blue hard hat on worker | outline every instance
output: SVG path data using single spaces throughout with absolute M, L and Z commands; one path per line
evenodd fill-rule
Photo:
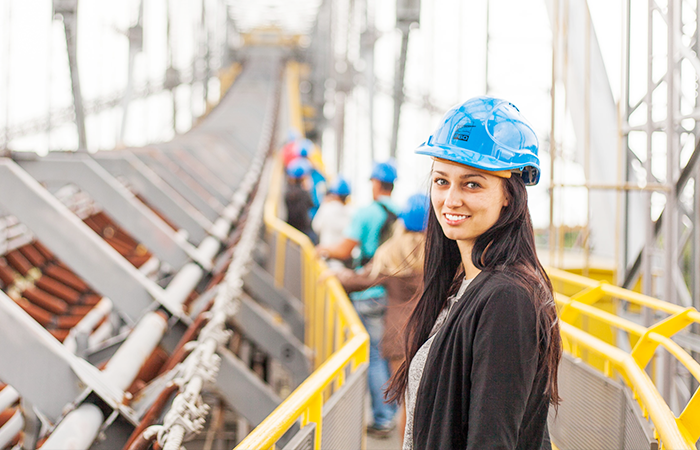
M 538 184 L 540 176 L 540 168 L 538 154 L 538 139 L 532 127 L 522 115 L 517 107 L 508 101 L 486 96 L 473 98 L 449 110 L 444 116 L 440 124 L 427 141 L 417 148 L 416 153 L 423 154 L 495 173 L 505 171 L 508 178 L 513 173 L 521 176 L 526 186 Z
M 312 141 L 308 139 L 304 139 L 299 142 L 299 156 L 304 157 L 309 157 L 309 156 L 313 149 L 313 145 L 314 145 Z
M 328 188 L 328 193 L 333 194 L 340 196 L 347 196 L 351 194 L 351 190 L 350 185 L 348 181 L 342 177 L 338 177 Z
M 409 197 L 406 204 L 400 214 L 399 217 L 408 231 L 416 232 L 420 232 L 424 231 L 427 225 L 428 215 L 430 204 L 430 200 L 428 196 L 422 193 L 418 193 Z
M 305 158 L 298 157 L 290 162 L 287 168 L 287 175 L 292 178 L 298 179 L 307 176 L 311 173 L 312 167 L 311 163 Z
M 390 159 L 389 161 L 376 163 L 373 168 L 370 179 L 375 179 L 381 182 L 393 184 L 397 177 L 397 171 L 396 166 L 394 161 Z

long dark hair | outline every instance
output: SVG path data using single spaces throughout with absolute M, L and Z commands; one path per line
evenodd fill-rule
M 551 282 L 536 255 L 533 226 L 527 204 L 527 192 L 521 176 L 513 176 L 508 179 L 502 179 L 508 205 L 503 207 L 496 223 L 476 239 L 472 252 L 472 264 L 481 271 L 498 271 L 508 273 L 519 284 L 529 291 L 536 309 L 537 321 L 537 332 L 540 348 L 540 370 L 547 374 L 547 392 L 553 405 L 558 405 L 559 401 L 557 382 L 557 372 L 562 350 L 559 327 Z M 423 285 L 417 304 L 407 324 L 404 339 L 405 359 L 391 379 L 385 395 L 388 400 L 401 402 L 407 385 L 409 365 L 416 353 L 426 340 L 440 312 L 444 308 L 448 297 L 456 292 L 462 278 L 461 257 L 456 241 L 448 239 L 443 232 L 432 207 L 427 224 Z

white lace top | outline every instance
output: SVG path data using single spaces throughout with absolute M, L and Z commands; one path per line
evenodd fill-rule
M 464 279 L 456 295 L 449 297 L 447 306 L 440 312 L 430 333 L 429 339 L 424 343 L 416 353 L 409 366 L 408 381 L 405 397 L 406 413 L 406 424 L 403 442 L 403 450 L 413 450 L 413 420 L 417 393 L 431 345 L 435 336 L 448 317 L 453 305 L 460 299 L 473 279 Z

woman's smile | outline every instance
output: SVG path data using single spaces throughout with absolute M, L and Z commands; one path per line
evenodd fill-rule
M 472 216 L 460 214 L 446 213 L 444 213 L 445 221 L 446 224 L 452 226 L 457 226 L 459 225 L 471 217 Z

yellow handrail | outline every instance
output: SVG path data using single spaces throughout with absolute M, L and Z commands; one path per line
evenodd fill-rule
M 696 391 L 679 417 L 675 417 L 644 370 L 660 345 L 685 366 L 696 379 L 700 382 L 700 364 L 671 339 L 673 335 L 693 323 L 700 323 L 700 313 L 692 308 L 685 308 L 603 282 L 597 281 L 557 269 L 546 268 L 555 288 L 562 282 L 579 288 L 579 292 L 569 297 L 560 293 L 555 293 L 555 300 L 560 310 L 561 327 L 565 351 L 575 356 L 580 356 L 580 348 L 585 348 L 605 361 L 605 376 L 612 376 L 613 367 L 619 372 L 624 382 L 632 389 L 645 415 L 651 418 L 657 434 L 666 449 L 695 449 L 695 443 L 700 437 L 700 389 Z M 647 328 L 592 306 L 606 296 L 617 298 L 642 307 L 669 314 L 667 318 Z M 595 320 L 639 338 L 630 354 L 607 343 L 576 327 L 573 323 L 581 316 Z
M 276 243 L 274 277 L 277 286 L 283 285 L 286 256 L 284 252 L 289 241 L 301 249 L 302 298 L 305 306 L 305 344 L 313 350 L 315 371 L 276 409 L 239 444 L 235 449 L 274 449 L 277 441 L 297 420 L 301 419 L 301 427 L 315 422 L 315 449 L 320 449 L 323 423 L 322 410 L 327 389 L 337 389 L 345 383 L 346 367 L 353 373 L 359 365 L 368 362 L 369 352 L 369 337 L 346 293 L 336 277 L 320 278 L 326 270 L 325 264 L 317 258 L 315 249 L 308 237 L 278 218 L 278 204 L 282 190 L 283 169 L 281 159 L 277 157 L 270 185 L 269 195 L 264 208 L 264 219 L 268 232 L 274 235 Z M 289 81 L 298 70 L 297 65 L 289 65 L 288 72 L 288 87 L 296 86 Z M 299 125 L 301 120 L 291 121 Z

